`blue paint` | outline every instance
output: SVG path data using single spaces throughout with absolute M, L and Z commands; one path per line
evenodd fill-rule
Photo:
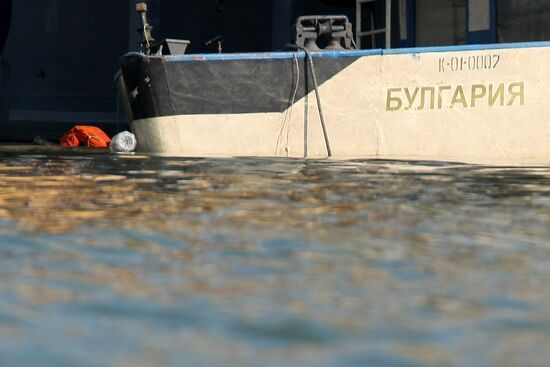
M 425 47 L 394 49 L 354 50 L 311 52 L 313 58 L 328 58 L 332 59 L 344 57 L 361 57 L 372 56 L 395 55 L 410 55 L 416 58 L 421 57 L 421 54 L 430 53 L 476 51 L 533 48 L 545 48 L 550 47 L 550 41 L 543 41 L 541 42 L 533 42 L 494 44 L 467 45 L 453 46 Z M 296 53 L 290 52 L 239 53 L 231 54 L 198 54 L 178 55 L 164 56 L 167 62 L 219 61 L 265 60 L 282 60 L 293 59 L 295 54 L 300 58 L 305 58 L 305 53 L 301 51 Z M 136 52 L 132 52 L 125 55 L 128 56 L 136 56 L 140 57 L 144 55 Z
M 253 53 L 220 54 L 173 55 L 165 57 L 168 62 L 210 61 L 260 60 L 270 60 L 293 59 L 295 54 L 300 58 L 304 58 L 306 54 L 302 51 L 298 52 L 275 52 Z M 376 49 L 374 50 L 354 50 L 334 51 L 312 52 L 312 56 L 316 58 L 332 58 L 365 56 L 382 55 L 382 49 Z
M 294 58 L 291 52 L 264 52 L 262 53 L 251 53 L 219 54 L 200 54 L 178 55 L 171 55 L 165 57 L 168 62 L 204 61 L 218 61 L 241 60 L 262 60 L 267 59 L 276 60 Z M 303 52 L 298 53 L 303 55 Z

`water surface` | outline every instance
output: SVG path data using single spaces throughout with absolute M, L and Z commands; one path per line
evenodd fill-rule
M 192 159 L 113 155 L 83 150 L 68 151 L 51 148 L 2 147 L 0 155 L 0 366 L 548 366 L 550 353 L 550 167 L 496 167 L 427 162 L 278 160 L 262 159 Z

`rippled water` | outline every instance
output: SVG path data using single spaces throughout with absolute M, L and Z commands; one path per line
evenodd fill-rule
M 550 167 L 509 168 L 423 162 L 270 160 L 264 159 L 189 159 L 109 155 L 104 153 L 38 148 L 2 147 L 0 151 L 0 366 L 538 366 L 548 366 L 550 355 Z

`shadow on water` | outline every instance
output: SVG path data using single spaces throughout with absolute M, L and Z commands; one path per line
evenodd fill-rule
M 1 365 L 110 366 L 181 365 L 183 352 L 187 365 L 437 366 L 546 365 L 550 332 L 550 167 L 495 167 L 433 162 L 292 160 L 288 159 L 194 159 L 153 157 L 50 148 L 0 148 L 0 339 L 8 341 L 0 346 Z

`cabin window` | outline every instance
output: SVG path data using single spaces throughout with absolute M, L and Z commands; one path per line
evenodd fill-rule
M 550 27 L 547 26 L 550 22 L 550 1 L 546 0 L 498 0 L 498 12 L 497 33 L 498 41 L 504 43 L 511 42 L 534 41 L 550 40 Z
M 452 45 L 465 44 L 467 39 L 466 34 L 466 0 L 424 0 L 420 1 L 416 1 L 416 46 L 429 46 Z

